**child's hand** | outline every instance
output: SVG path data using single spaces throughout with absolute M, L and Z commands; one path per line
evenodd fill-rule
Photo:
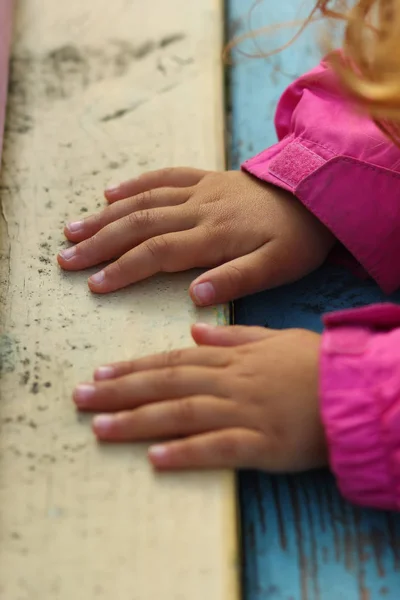
M 115 442 L 165 439 L 174 440 L 150 448 L 149 456 L 156 469 L 214 468 L 253 468 L 271 471 L 299 471 L 321 466 L 327 463 L 326 445 L 318 407 L 318 364 L 320 335 L 302 330 L 275 331 L 249 327 L 212 327 L 198 324 L 192 328 L 193 337 L 200 347 L 178 351 L 98 368 L 94 383 L 77 386 L 73 399 L 80 410 L 108 413 L 95 417 L 93 427 L 98 439 Z
M 57 258 L 61 267 L 68 270 L 81 270 L 110 260 L 114 261 L 89 279 L 90 290 L 99 293 L 107 293 L 144 279 L 159 272 L 174 272 L 203 267 L 214 267 L 191 284 L 190 294 L 197 305 L 208 305 L 223 302 L 266 288 L 280 285 L 302 277 L 322 264 L 334 242 L 333 236 L 294 196 L 282 190 L 259 181 L 244 172 L 215 173 L 186 168 L 179 168 L 151 172 L 105 193 L 111 204 L 101 212 L 81 221 L 66 225 L 65 236 L 77 245 L 61 252 Z

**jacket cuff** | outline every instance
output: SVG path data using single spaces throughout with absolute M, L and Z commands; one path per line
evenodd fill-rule
M 328 315 L 324 319 L 326 327 L 322 340 L 320 367 L 320 391 L 321 413 L 329 449 L 331 468 L 335 475 L 342 494 L 353 503 L 384 509 L 400 510 L 400 306 L 385 304 L 359 309 L 349 310 Z
M 241 168 L 262 180 L 290 191 L 326 226 L 377 283 L 385 293 L 392 293 L 400 284 L 400 261 L 393 261 L 393 256 L 400 256 L 400 238 L 397 227 L 400 220 L 400 205 L 397 191 L 400 186 L 400 173 L 346 156 L 335 156 L 330 150 L 306 139 L 289 135 L 280 142 L 244 163 Z

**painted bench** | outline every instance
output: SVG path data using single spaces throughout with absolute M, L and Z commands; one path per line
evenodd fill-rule
M 396 600 L 400 597 L 400 515 L 365 510 L 352 506 L 341 498 L 330 475 L 326 471 L 294 477 L 271 477 L 258 473 L 245 473 L 239 477 L 244 557 L 244 600 L 373 600 L 377 599 Z M 231 139 L 231 168 L 238 168 L 242 161 L 274 143 L 276 139 L 273 123 L 274 111 L 280 95 L 293 79 L 315 65 L 319 60 L 316 30 L 310 29 L 305 32 L 297 43 L 282 53 L 267 59 L 241 59 L 237 53 L 229 75 Z M 360 282 L 341 269 L 326 266 L 300 282 L 277 290 L 259 294 L 235 303 L 235 319 L 237 323 L 251 325 L 268 325 L 274 328 L 302 327 L 317 331 L 321 330 L 320 314 L 333 310 L 387 300 L 372 282 Z M 300 6 L 299 0 L 284 3 L 261 2 L 254 12 L 251 27 L 293 21 Z M 249 22 L 244 19 L 254 4 L 253 0 L 230 0 L 227 4 L 227 30 L 230 37 L 248 31 Z M 281 28 L 270 37 L 264 35 L 258 43 L 261 49 L 269 50 L 285 43 L 293 30 Z M 258 50 L 253 42 L 249 42 L 240 47 L 251 52 Z M 400 302 L 400 293 L 391 298 Z

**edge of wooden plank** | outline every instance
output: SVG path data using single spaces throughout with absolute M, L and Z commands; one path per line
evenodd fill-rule
M 226 474 L 224 508 L 223 523 L 226 539 L 226 547 L 230 568 L 227 574 L 228 581 L 225 586 L 226 594 L 226 600 L 240 600 L 242 595 L 241 585 L 240 536 L 239 503 L 239 499 L 235 472 L 231 471 Z M 214 89 L 215 116 L 214 127 L 217 148 L 219 149 L 219 163 L 216 167 L 220 170 L 226 170 L 225 108 L 224 69 L 222 50 L 225 39 L 225 0 L 215 0 L 219 24 L 219 32 L 220 44 L 218 44 L 218 54 L 215 58 Z M 231 321 L 231 310 L 230 305 L 224 304 L 216 307 L 216 320 L 219 325 L 229 325 Z
M 224 600 L 232 600 L 240 598 L 240 581 L 239 552 L 237 506 L 236 484 L 234 472 L 227 472 L 222 474 L 222 481 L 224 497 L 221 518 L 221 525 L 224 532 L 224 539 L 225 543 L 223 549 L 224 554 L 222 562 L 224 570 L 223 576 L 225 581 L 224 590 Z M 222 125 L 224 121 L 223 66 L 221 55 L 221 49 L 224 38 L 223 34 L 224 28 L 224 0 L 215 0 L 221 43 L 218 48 L 219 55 L 214 58 L 215 69 L 213 102 L 215 103 L 214 120 L 212 125 L 216 141 L 216 145 L 219 150 L 217 167 L 222 170 L 225 166 L 224 129 Z M 229 324 L 229 306 L 223 305 L 215 309 L 216 321 L 220 324 Z M 11 36 L 11 18 L 9 24 L 9 43 Z M 6 0 L 7 6 L 11 9 L 11 0 Z M 5 100 L 7 87 L 5 85 Z M 9 57 L 7 51 L 6 62 Z M 0 8 L 6 6 L 2 4 Z
M 1 161 L 6 109 L 8 78 L 8 65 L 11 42 L 11 38 L 13 11 L 13 5 L 12 0 L 1 0 L 0 3 L 0 161 Z

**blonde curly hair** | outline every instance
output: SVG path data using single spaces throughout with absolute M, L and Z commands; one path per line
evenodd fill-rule
M 345 90 L 349 92 L 358 104 L 364 107 L 375 120 L 380 128 L 396 142 L 400 141 L 400 0 L 359 0 L 345 10 L 330 0 L 318 0 L 317 8 L 323 16 L 342 19 L 346 21 L 343 43 L 343 56 L 331 52 L 329 59 L 332 66 L 336 71 Z
M 370 114 L 380 128 L 396 143 L 400 145 L 400 0 L 317 0 L 308 18 L 301 25 L 298 32 L 285 47 L 294 41 L 309 23 L 323 19 L 344 22 L 344 33 L 342 47 L 343 52 L 330 52 L 327 57 L 332 67 L 338 75 L 344 90 L 352 96 L 356 103 Z M 228 51 L 242 39 L 249 37 L 249 33 L 228 44 Z M 280 48 L 266 55 L 270 55 L 284 48 Z M 254 5 L 260 4 L 259 0 Z

